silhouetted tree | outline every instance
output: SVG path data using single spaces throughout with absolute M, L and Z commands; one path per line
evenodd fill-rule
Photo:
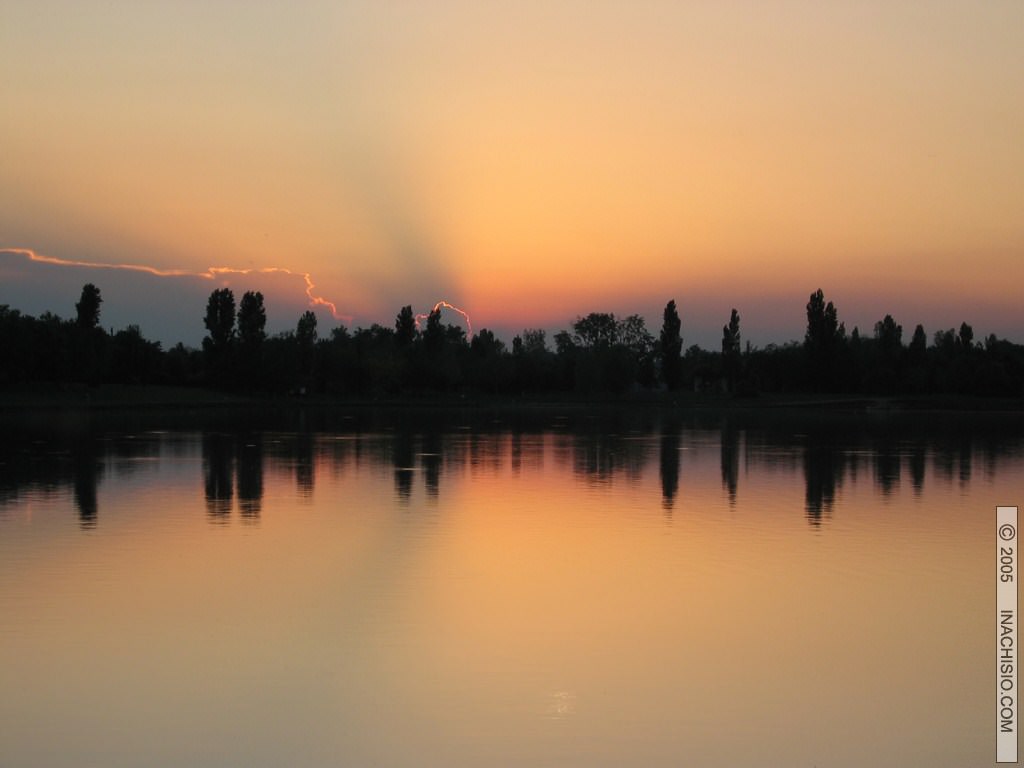
M 972 327 L 964 321 L 960 327 L 957 341 L 962 350 L 967 351 L 971 350 L 973 347 L 973 341 L 974 333 Z
M 626 361 L 623 372 L 631 375 L 615 388 L 622 392 L 634 383 L 649 389 L 656 385 L 656 371 L 654 357 L 654 339 L 647 329 L 643 317 L 634 313 L 619 322 L 616 334 L 617 341 L 613 350 L 614 356 Z
M 504 343 L 497 339 L 493 332 L 487 329 L 481 329 L 473 338 L 470 347 L 473 353 L 479 357 L 497 357 L 504 354 Z
M 902 340 L 902 326 L 896 323 L 892 316 L 888 314 L 874 325 L 874 339 L 863 377 L 863 388 L 870 392 L 888 394 L 895 392 L 902 372 L 903 353 Z M 861 365 L 865 365 L 864 361 L 860 361 Z
M 410 346 L 415 338 L 416 330 L 416 322 L 411 305 L 403 306 L 396 317 L 395 330 L 395 338 L 397 345 L 401 348 L 405 348 Z
M 111 339 L 110 374 L 115 381 L 125 384 L 151 384 L 158 378 L 161 365 L 162 352 L 160 343 L 146 340 L 142 335 L 137 325 L 130 325 L 125 329 L 118 332 Z
M 584 317 L 578 317 L 573 324 L 573 329 L 575 333 L 574 341 L 576 345 L 585 348 L 609 347 L 617 342 L 619 326 L 613 313 L 591 313 Z
M 358 362 L 353 338 L 342 324 L 331 330 L 329 338 L 319 340 L 316 347 L 317 371 L 316 390 L 336 395 L 357 393 L 357 374 Z
M 557 388 L 564 390 L 572 390 L 576 385 L 576 362 L 580 352 L 571 335 L 567 330 L 561 330 L 554 334 L 556 361 L 556 372 Z
M 676 308 L 675 300 L 670 300 L 666 305 L 663 314 L 663 324 L 659 339 L 659 350 L 662 376 L 666 386 L 670 391 L 676 390 L 680 387 L 682 379 L 682 360 L 681 355 L 683 340 L 681 336 L 681 321 Z
M 637 382 L 650 387 L 654 382 L 654 366 L 650 355 L 653 339 L 646 329 L 643 319 L 640 315 L 632 315 L 619 322 L 613 313 L 591 313 L 585 317 L 578 317 L 573 326 L 575 333 L 572 340 L 575 351 L 575 385 L 580 390 L 604 390 L 621 393 Z
M 264 306 L 264 298 L 261 292 L 248 291 L 243 296 L 239 306 L 237 318 L 239 342 L 243 348 L 258 348 L 266 338 L 265 328 L 266 324 L 266 314 Z
M 957 337 L 956 330 L 951 328 L 947 330 L 936 331 L 933 341 L 933 344 L 939 354 L 943 356 L 951 358 L 954 354 L 956 349 Z
M 615 334 L 615 343 L 620 344 L 636 354 L 641 355 L 647 354 L 653 347 L 653 338 L 647 329 L 643 317 L 637 314 L 633 314 L 618 322 Z
M 807 318 L 807 329 L 805 334 L 804 347 L 809 360 L 811 383 L 817 389 L 829 389 L 835 385 L 834 372 L 841 332 L 836 309 L 831 301 L 826 304 L 822 290 L 812 293 L 806 306 Z
M 874 329 L 874 336 L 885 357 L 891 357 L 897 353 L 901 346 L 902 334 L 902 326 L 897 324 L 891 315 L 887 314 L 884 319 L 876 323 Z
M 107 336 L 99 325 L 100 307 L 102 300 L 99 289 L 91 282 L 83 286 L 80 300 L 75 304 L 77 316 L 73 326 L 68 327 L 68 333 L 61 333 L 65 337 L 69 336 L 70 352 L 73 368 L 72 377 L 76 380 L 96 385 L 102 380 L 106 367 L 105 355 Z
M 237 315 L 240 373 L 241 379 L 249 386 L 258 384 L 261 377 L 263 348 L 266 338 L 266 315 L 263 296 L 261 292 L 248 291 L 242 296 Z
M 444 338 L 444 330 L 441 321 L 441 316 L 440 309 L 436 308 L 429 313 L 427 318 L 426 327 L 422 335 L 424 344 L 428 357 L 433 357 L 439 355 L 443 346 Z
M 513 345 L 513 389 L 519 392 L 532 391 L 537 392 L 557 389 L 559 385 L 554 355 L 547 348 L 545 331 L 541 329 L 524 329 L 521 335 L 514 337 L 519 341 Z
M 729 323 L 723 327 L 722 354 L 726 356 L 730 355 L 739 356 L 741 349 L 740 318 L 736 309 L 732 308 Z
M 929 375 L 927 365 L 927 337 L 922 325 L 918 324 L 915 328 L 907 353 L 907 368 L 904 378 L 904 388 L 911 393 L 918 394 L 926 392 L 929 386 Z
M 76 304 L 77 324 L 80 328 L 91 329 L 98 327 L 102 300 L 100 291 L 93 283 L 88 283 L 83 286 L 80 299 Z
M 300 375 L 308 381 L 313 372 L 315 348 L 317 339 L 317 316 L 310 310 L 306 310 L 298 321 L 295 336 L 299 354 Z
M 316 315 L 312 311 L 306 310 L 298 321 L 296 329 L 296 337 L 301 347 L 311 348 L 316 342 L 318 337 L 317 328 L 318 323 Z
M 467 375 L 471 384 L 487 392 L 495 392 L 509 388 L 509 367 L 506 363 L 505 347 L 503 342 L 496 338 L 493 332 L 487 329 L 481 329 L 473 338 L 470 344 L 471 355 L 470 369 Z
M 927 338 L 923 326 L 919 323 L 915 328 L 908 351 L 912 363 L 917 363 L 923 360 L 926 353 L 927 343 Z
M 417 343 L 414 382 L 417 387 L 440 391 L 451 390 L 461 382 L 463 371 L 468 363 L 466 358 L 469 352 L 464 330 L 460 327 L 451 325 L 445 326 L 441 320 L 441 308 L 437 307 L 428 314 L 425 327 L 420 333 Z
M 807 303 L 808 327 L 803 341 L 740 352 L 740 318 L 735 308 L 723 331 L 721 353 L 691 346 L 681 358 L 681 325 L 674 301 L 667 302 L 660 336 L 656 344 L 639 314 L 620 319 L 608 312 L 577 317 L 570 331 L 554 334 L 554 352 L 547 348 L 545 331 L 528 328 L 513 340 L 511 355 L 492 331 L 483 329 L 469 342 L 462 327 L 442 324 L 439 309 L 428 316 L 424 332 L 418 332 L 410 305 L 398 312 L 394 328 L 334 329 L 327 340 L 317 339 L 317 316 L 307 310 L 294 330 L 267 338 L 262 294 L 247 291 L 236 313 L 230 289 L 215 290 L 208 299 L 202 352 L 178 344 L 166 352 L 143 337 L 137 325 L 110 335 L 99 326 L 100 291 L 90 284 L 84 287 L 75 320 L 66 321 L 48 311 L 37 319 L 0 304 L 0 388 L 36 382 L 98 382 L 199 384 L 259 386 L 273 392 L 293 391 L 300 386 L 335 395 L 374 396 L 423 389 L 448 392 L 460 387 L 481 391 L 531 393 L 573 390 L 612 393 L 655 384 L 655 362 L 660 356 L 662 375 L 670 390 L 692 380 L 696 390 L 718 391 L 724 379 L 733 387 L 737 377 L 763 391 L 790 392 L 810 385 L 819 390 L 869 391 L 917 394 L 927 392 L 1016 397 L 1024 395 L 1024 347 L 989 334 L 980 345 L 968 323 L 936 333 L 931 347 L 922 325 L 916 326 L 909 348 L 902 345 L 902 328 L 888 314 L 874 326 L 874 337 L 864 339 L 856 327 L 848 340 L 835 308 L 818 289 Z
M 208 374 L 213 382 L 222 385 L 227 383 L 231 378 L 233 361 L 233 344 L 235 336 L 235 302 L 233 292 L 226 287 L 212 292 L 208 300 L 204 323 L 209 335 L 203 338 L 203 349 L 206 360 Z
M 164 354 L 164 366 L 168 380 L 172 383 L 182 385 L 191 385 L 201 381 L 203 370 L 203 353 L 198 350 L 187 348 L 183 343 L 179 342 Z
M 402 383 L 402 370 L 395 355 L 395 330 L 374 323 L 369 329 L 359 328 L 353 334 L 352 343 L 356 368 L 354 379 L 356 391 L 363 395 L 375 396 L 383 393 L 394 394 L 400 390 Z
M 546 332 L 542 329 L 524 329 L 521 336 L 522 352 L 526 354 L 530 354 L 543 353 L 547 351 L 546 342 Z
M 972 394 L 985 387 L 980 378 L 978 369 L 980 361 L 974 354 L 973 338 L 974 334 L 971 326 L 963 321 L 953 343 L 953 359 L 949 364 L 946 372 L 947 377 L 944 383 L 944 389 L 963 394 Z
M 555 334 L 554 338 L 555 342 L 556 354 L 560 355 L 566 355 L 571 353 L 577 347 L 572 337 L 567 331 L 561 330 Z
M 235 302 L 233 292 L 227 288 L 213 290 L 208 300 L 204 323 L 209 335 L 210 341 L 215 345 L 221 347 L 228 345 L 233 339 L 235 334 Z
M 729 323 L 723 327 L 722 352 L 723 371 L 730 391 L 735 391 L 736 381 L 739 373 L 741 345 L 740 320 L 737 310 L 732 308 Z

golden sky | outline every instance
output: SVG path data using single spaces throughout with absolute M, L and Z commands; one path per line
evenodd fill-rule
M 848 324 L 865 328 L 889 311 L 909 330 L 919 321 L 930 332 L 971 320 L 977 330 L 1024 339 L 1024 313 L 1017 300 L 1024 268 L 1024 6 L 1016 0 L 979 3 L 767 2 L 310 2 L 13 0 L 0 7 L 0 248 L 21 248 L 61 259 L 184 270 L 285 268 L 309 275 L 351 325 L 390 324 L 400 305 L 424 309 L 442 297 L 469 310 L 476 328 L 566 327 L 576 315 L 594 311 L 645 314 L 655 330 L 666 300 L 677 299 L 686 329 L 717 331 L 736 305 L 754 341 L 783 341 L 801 336 L 807 295 L 821 286 Z M 0 302 L 18 306 L 20 276 L 0 265 Z

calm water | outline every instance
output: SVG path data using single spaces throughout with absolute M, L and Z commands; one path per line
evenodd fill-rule
M 1020 416 L 714 415 L 540 413 L 515 415 L 444 411 L 431 414 L 399 412 L 99 416 L 5 417 L 0 475 L 0 766 L 85 766 L 974 766 L 994 763 L 995 505 L 1024 502 L 1024 431 Z

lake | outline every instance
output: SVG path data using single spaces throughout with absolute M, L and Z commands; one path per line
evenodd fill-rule
M 1021 504 L 1024 487 L 1024 424 L 1021 414 L 617 411 L 566 406 L 517 411 L 457 409 L 327 411 L 297 408 L 181 412 L 5 414 L 0 466 L 0 764 L 14 766 L 819 766 L 966 766 L 995 762 L 995 506 Z

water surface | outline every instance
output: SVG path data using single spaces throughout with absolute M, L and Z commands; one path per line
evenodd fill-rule
M 0 473 L 0 764 L 23 766 L 278 766 L 370 765 L 393 766 L 964 766 L 994 762 L 994 508 L 1020 502 L 1024 442 L 1019 416 L 595 413 L 570 409 L 519 414 L 460 411 L 105 416 L 65 414 L 49 419 L 9 417 Z

